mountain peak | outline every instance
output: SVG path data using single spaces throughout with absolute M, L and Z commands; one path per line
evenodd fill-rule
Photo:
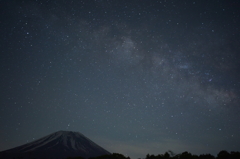
M 3 154 L 6 159 L 9 155 L 11 157 L 9 158 L 20 156 L 25 156 L 31 154 L 31 158 L 60 158 L 73 157 L 80 156 L 85 158 L 94 157 L 107 154 L 111 154 L 110 153 L 89 139 L 82 134 L 78 132 L 69 131 L 65 131 L 61 130 L 62 131 L 58 131 L 46 136 L 27 144 L 8 150 L 4 151 L 0 153 L 1 158 Z

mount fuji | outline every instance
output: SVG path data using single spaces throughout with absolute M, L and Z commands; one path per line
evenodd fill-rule
M 87 158 L 110 154 L 111 153 L 99 146 L 79 132 L 63 131 L 59 131 L 48 135 L 30 143 L 25 144 L 5 151 L 0 152 L 0 159 L 11 159 L 13 158 L 30 159 L 34 158 L 39 159 L 41 158 L 46 159 L 63 159 L 69 157 L 80 157 Z

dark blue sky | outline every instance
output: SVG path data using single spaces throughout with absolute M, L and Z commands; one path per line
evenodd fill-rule
M 171 150 L 176 153 L 188 151 L 194 154 L 210 153 L 216 155 L 220 150 L 239 151 L 240 143 L 240 119 L 239 115 L 240 107 L 240 78 L 239 74 L 240 68 L 240 27 L 239 2 L 232 0 L 180 0 L 87 0 L 83 1 L 59 0 L 44 1 L 40 0 L 12 1 L 0 1 L 0 32 L 1 36 L 0 43 L 1 50 L 0 59 L 1 84 L 0 123 L 0 151 L 21 145 L 59 130 L 79 131 L 110 152 L 117 152 L 133 158 L 145 157 L 146 153 L 159 154 Z

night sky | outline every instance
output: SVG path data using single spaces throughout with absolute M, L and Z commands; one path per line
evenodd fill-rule
M 0 151 L 15 147 L 32 141 L 59 130 L 79 131 L 99 145 L 111 152 L 116 152 L 135 159 L 140 157 L 144 158 L 148 153 L 156 155 L 171 150 L 176 153 L 187 151 L 193 154 L 202 154 L 209 153 L 216 155 L 220 150 L 235 151 L 240 150 L 240 24 L 240 2 L 235 0 L 68 0 L 0 0 L 0 7 L 0 81 L 1 85 L 0 90 Z

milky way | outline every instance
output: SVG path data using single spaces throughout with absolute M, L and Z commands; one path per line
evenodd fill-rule
M 101 146 L 111 152 L 117 152 L 133 158 L 144 157 L 148 154 L 159 154 L 171 150 L 176 153 L 187 151 L 195 154 L 208 153 L 215 155 L 221 150 L 238 151 L 240 146 L 239 99 L 240 92 L 239 59 L 240 43 L 239 32 L 239 2 L 218 0 L 214 3 L 206 0 L 196 1 L 187 0 L 183 1 L 150 1 L 144 0 L 134 1 L 121 0 L 111 1 L 104 0 L 88 1 L 11 1 L 1 2 L 1 44 L 1 77 L 0 150 L 8 149 L 28 142 L 59 130 L 66 130 L 79 131 Z

